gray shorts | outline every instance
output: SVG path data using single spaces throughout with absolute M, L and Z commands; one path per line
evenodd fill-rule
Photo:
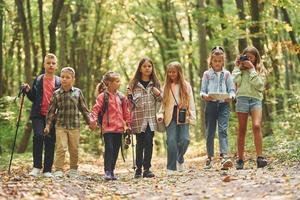
M 262 109 L 262 101 L 258 99 L 250 97 L 240 96 L 242 97 L 237 97 L 236 106 L 236 112 L 245 113 L 249 113 L 254 109 Z

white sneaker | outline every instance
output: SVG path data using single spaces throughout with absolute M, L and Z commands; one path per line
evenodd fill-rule
M 70 178 L 74 178 L 78 177 L 78 171 L 75 169 L 70 169 L 68 174 Z
M 179 163 L 177 160 L 176 166 L 178 171 L 181 172 L 185 170 L 184 163 Z
M 43 176 L 46 178 L 53 178 L 53 176 L 51 172 L 46 172 L 42 174 L 44 175 Z
M 30 171 L 29 175 L 32 176 L 36 177 L 40 175 L 40 173 L 41 169 L 37 168 L 33 168 L 31 172 Z
M 54 177 L 58 178 L 62 178 L 64 175 L 65 174 L 61 171 L 55 171 L 53 175 L 54 175 Z
M 167 169 L 166 174 L 170 176 L 176 174 L 176 170 L 171 170 Z

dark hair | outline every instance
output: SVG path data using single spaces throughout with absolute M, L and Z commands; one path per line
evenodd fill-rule
M 130 88 L 134 88 L 138 82 L 142 80 L 141 78 L 142 76 L 140 70 L 143 64 L 147 61 L 152 65 L 152 72 L 150 76 L 150 80 L 152 80 L 154 84 L 155 87 L 160 88 L 160 84 L 155 72 L 155 69 L 153 61 L 149 58 L 145 57 L 139 61 L 138 67 L 136 71 L 134 76 L 130 82 L 129 85 Z

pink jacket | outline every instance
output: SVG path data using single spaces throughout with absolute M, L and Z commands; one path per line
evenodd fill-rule
M 109 96 L 108 107 L 108 111 L 105 112 L 102 121 L 102 133 L 123 133 L 125 129 L 125 125 L 129 125 L 130 123 L 130 113 L 128 109 L 127 103 L 127 99 L 124 95 L 123 102 L 122 104 L 120 97 L 117 93 L 113 94 L 114 93 L 107 92 Z M 93 124 L 93 122 L 97 122 L 98 118 L 98 114 L 102 111 L 102 108 L 104 104 L 104 92 L 103 92 L 97 96 L 96 102 L 92 109 L 90 116 L 90 120 Z M 108 117 L 109 123 L 107 123 L 107 115 L 108 113 Z

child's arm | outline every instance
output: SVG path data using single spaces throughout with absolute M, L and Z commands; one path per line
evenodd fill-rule
M 226 82 L 227 89 L 227 93 L 228 92 L 231 99 L 234 99 L 235 97 L 235 86 L 234 84 L 232 75 L 231 75 L 228 71 L 229 75 Z
M 89 115 L 89 111 L 88 109 L 83 95 L 81 90 L 78 92 L 80 92 L 79 99 L 79 105 L 78 107 L 83 116 L 86 123 L 88 126 L 90 123 Z
M 205 71 L 203 74 L 202 80 L 200 93 L 200 97 L 206 101 L 209 101 L 214 99 L 208 95 L 208 76 L 210 75 L 206 74 L 209 72 Z
M 33 102 L 35 99 L 36 93 L 36 89 L 37 85 L 36 87 L 37 82 L 37 78 L 36 78 L 33 83 L 31 89 L 30 86 L 28 84 L 24 84 L 24 86 L 26 89 L 25 88 L 26 94 L 26 95 L 31 102 Z
M 101 112 L 103 105 L 104 97 L 104 93 L 101 93 L 97 98 L 95 104 L 92 109 L 89 117 L 90 123 L 91 124 L 93 125 L 91 126 L 96 126 L 98 118 L 99 111 L 100 112 Z
M 131 121 L 131 115 L 128 105 L 128 100 L 125 96 L 124 98 L 125 99 L 121 100 L 125 102 L 122 102 L 123 118 L 125 122 L 127 127 L 130 129 L 131 129 L 130 125 Z
M 238 66 L 235 66 L 232 72 L 233 80 L 233 82 L 237 84 L 239 86 L 241 83 L 242 78 L 241 76 L 242 72 Z
M 155 100 L 160 102 L 162 99 L 162 94 L 161 90 L 155 87 L 152 88 L 152 93 L 155 98 Z
M 250 83 L 250 84 L 254 86 L 254 88 L 261 92 L 264 90 L 265 82 L 265 77 L 266 79 L 265 75 L 261 74 L 258 74 L 254 68 L 250 68 L 252 69 L 249 69 Z
M 189 112 L 190 114 L 189 119 L 189 123 L 193 125 L 196 123 L 196 111 L 194 99 L 193 92 L 190 84 L 188 84 L 188 94 L 190 95 L 189 100 Z
M 57 99 L 55 95 L 53 95 L 51 99 L 46 118 L 46 125 L 44 130 L 44 134 L 47 135 L 49 133 L 51 125 L 56 116 L 57 113 L 56 112 L 58 107 L 57 104 Z

